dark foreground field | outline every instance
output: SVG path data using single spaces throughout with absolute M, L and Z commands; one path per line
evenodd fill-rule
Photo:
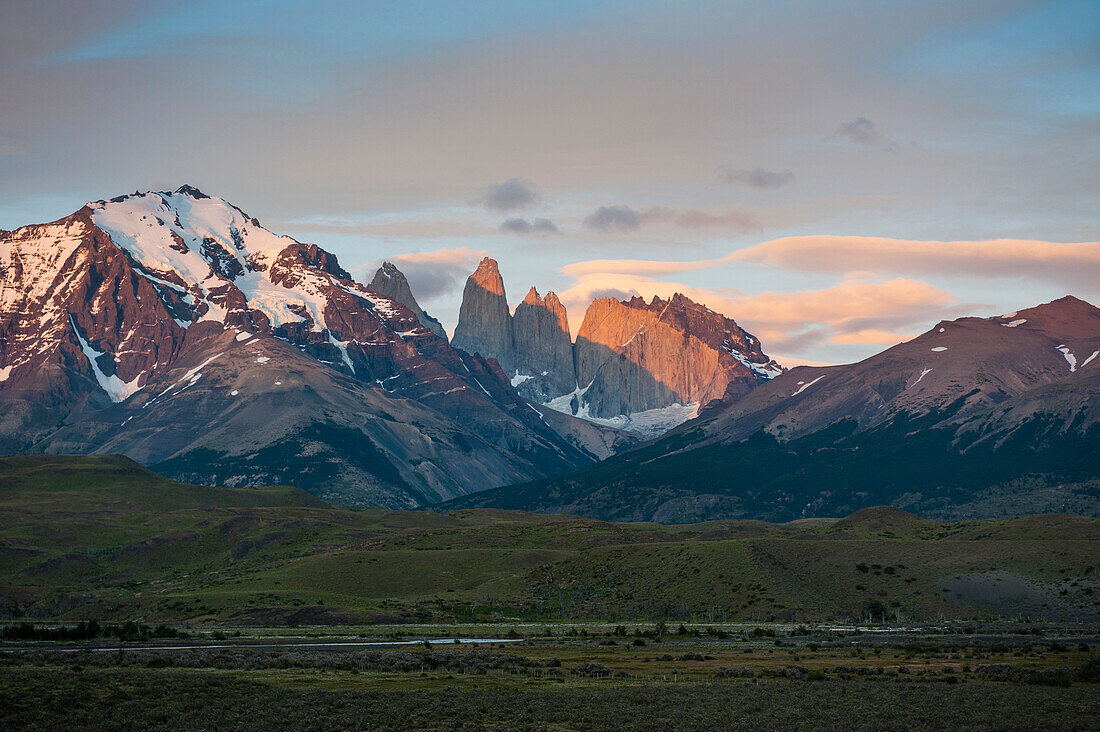
M 889 642 L 868 641 L 866 635 L 821 633 L 818 641 L 769 636 L 766 627 L 736 638 L 717 639 L 692 628 L 684 635 L 654 636 L 619 627 L 604 635 L 587 626 L 582 637 L 562 626 L 552 635 L 478 648 L 463 644 L 360 650 L 257 646 L 211 647 L 209 641 L 186 640 L 169 649 L 137 644 L 6 643 L 0 647 L 0 727 L 7 729 L 551 729 L 563 730 L 794 729 L 1096 729 L 1100 714 L 1100 666 L 1095 638 L 1051 640 L 1024 633 L 996 637 L 900 636 Z
M 617 728 L 646 730 L 813 729 L 946 729 L 998 730 L 1017 729 L 1095 729 L 1100 708 L 1096 689 L 866 681 L 862 680 L 739 682 L 626 686 L 599 683 L 584 688 L 521 690 L 502 688 L 463 688 L 384 690 L 354 688 L 287 688 L 223 673 L 100 669 L 81 671 L 54 669 L 21 669 L 0 679 L 0 697 L 6 726 L 48 729 L 130 728 L 153 729 L 433 729 L 564 729 L 593 730 Z

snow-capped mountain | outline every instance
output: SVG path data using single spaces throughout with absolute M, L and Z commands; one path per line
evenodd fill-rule
M 648 303 L 638 296 L 626 302 L 604 297 L 589 304 L 575 343 L 571 339 L 566 310 L 552 291 L 543 297 L 533 288 L 511 314 L 504 285 L 496 261 L 486 257 L 467 281 L 454 340 L 455 346 L 496 359 L 522 395 L 554 410 L 652 438 L 695 416 L 703 406 L 715 401 L 735 402 L 759 384 L 778 376 L 784 370 L 762 352 L 760 342 L 732 320 L 678 294 L 666 301 L 655 297 Z
M 91 203 L 60 221 L 0 234 L 0 451 L 119 451 L 180 477 L 246 484 L 269 482 L 314 455 L 339 453 L 340 475 L 301 474 L 294 483 L 345 501 L 411 505 L 585 465 L 597 458 L 585 446 L 614 444 L 616 439 L 576 420 L 551 426 L 515 393 L 497 365 L 455 349 L 420 321 L 420 312 L 354 281 L 331 253 L 273 233 L 234 205 L 186 185 L 176 191 L 139 193 Z

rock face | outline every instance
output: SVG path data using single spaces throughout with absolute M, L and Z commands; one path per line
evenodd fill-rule
M 387 261 L 380 266 L 367 288 L 403 305 L 415 314 L 420 324 L 426 328 L 439 338 L 446 338 L 445 332 L 440 322 L 425 312 L 416 301 L 405 275 L 394 265 Z
M 90 203 L 64 220 L 0 233 L 0 452 L 48 451 L 119 452 L 160 467 L 171 476 L 250 486 L 277 477 L 335 500 L 406 507 L 591 464 L 596 456 L 549 426 L 510 386 L 497 364 L 454 348 L 425 325 L 411 308 L 353 281 L 334 256 L 317 247 L 271 233 L 237 207 L 187 186 L 174 191 L 141 193 Z
M 512 376 L 513 384 L 528 398 L 542 403 L 573 390 L 576 384 L 573 349 L 566 310 L 554 292 L 549 292 L 542 298 L 533 286 L 523 301 L 517 306 L 513 317 L 514 359 L 515 372 Z
M 452 343 L 455 347 L 487 357 L 495 358 L 505 372 L 510 375 L 514 372 L 515 356 L 512 321 L 503 281 L 496 261 L 486 256 L 466 281 L 459 316 Z
M 713 400 L 741 398 L 762 381 L 778 375 L 782 369 L 764 355 L 757 340 L 731 320 L 677 293 L 668 301 L 655 297 L 648 303 L 638 296 L 624 303 L 607 297 L 593 302 L 587 311 L 575 345 L 577 382 L 584 385 L 578 407 L 587 407 L 587 415 L 606 418 L 681 404 L 705 405 Z
M 557 411 L 653 437 L 696 415 L 701 407 L 714 400 L 736 400 L 783 370 L 763 353 L 757 339 L 743 330 L 733 321 L 678 294 L 667 301 L 655 297 L 648 303 L 638 297 L 622 302 L 609 298 L 598 299 L 588 307 L 575 344 L 571 342 L 567 312 L 553 291 L 542 298 L 534 287 L 510 318 L 502 279 L 494 261 L 486 258 L 467 282 L 454 344 L 498 361 L 521 395 Z

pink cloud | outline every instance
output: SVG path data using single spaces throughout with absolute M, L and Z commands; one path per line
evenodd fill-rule
M 973 306 L 960 304 L 952 294 L 922 281 L 900 278 L 884 282 L 846 280 L 824 289 L 790 293 L 724 294 L 678 282 L 669 282 L 638 274 L 603 273 L 584 274 L 569 288 L 559 295 L 573 316 L 569 319 L 573 330 L 579 328 L 585 307 L 596 297 L 611 296 L 623 299 L 635 295 L 649 298 L 655 295 L 666 298 L 678 292 L 732 318 L 761 338 L 764 346 L 793 353 L 821 343 L 874 346 L 890 345 L 912 337 L 913 327 L 923 327 L 943 317 L 952 317 Z
M 1100 242 L 1066 243 L 1010 239 L 963 241 L 910 240 L 876 237 L 840 236 L 801 236 L 777 239 L 734 251 L 722 257 L 691 261 L 632 260 L 590 260 L 567 265 L 562 271 L 575 277 L 599 273 L 613 273 L 657 276 L 702 270 L 733 263 L 753 263 L 807 271 L 865 277 L 873 274 L 910 276 L 917 275 L 1030 278 L 1039 278 L 1059 283 L 1067 288 L 1096 292 L 1100 278 Z

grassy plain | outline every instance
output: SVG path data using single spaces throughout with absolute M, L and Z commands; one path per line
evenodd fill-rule
M 551 620 L 658 620 L 728 622 L 795 622 L 857 619 L 898 622 L 1009 617 L 1051 621 L 1096 619 L 1100 610 L 1100 520 L 1063 514 L 939 524 L 888 508 L 868 509 L 842 519 L 817 519 L 781 524 L 731 520 L 688 525 L 618 524 L 577 517 L 493 510 L 440 513 L 332 508 L 293 488 L 214 488 L 174 483 L 119 457 L 36 456 L 0 459 L 0 616 L 10 619 L 89 619 L 200 624 L 281 625 L 476 622 L 518 623 Z

